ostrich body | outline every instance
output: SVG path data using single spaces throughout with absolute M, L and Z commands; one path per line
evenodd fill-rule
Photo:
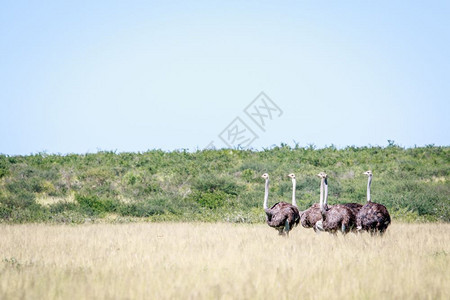
M 317 232 L 316 224 L 317 222 L 322 220 L 322 216 L 320 210 L 320 206 L 317 202 L 310 207 L 304 211 L 300 212 L 301 217 L 300 220 L 301 225 L 305 228 L 313 228 L 315 232 L 316 230 Z
M 356 217 L 360 210 L 363 206 L 362 204 L 356 203 L 343 203 L 345 204 L 341 204 L 349 208 L 355 216 Z
M 370 232 L 372 235 L 378 233 L 382 236 L 391 222 L 390 214 L 389 213 L 385 206 L 371 201 L 370 190 L 371 183 L 373 175 L 371 171 L 367 171 L 363 174 L 368 176 L 367 193 L 367 202 L 360 210 L 357 215 L 357 230 L 364 230 Z
M 322 218 L 322 222 L 318 222 L 317 227 L 322 230 L 335 234 L 339 230 L 344 234 L 348 233 L 354 227 L 356 222 L 355 217 L 350 208 L 346 207 L 347 206 L 341 204 L 337 204 L 327 208 L 325 204 L 327 200 L 324 201 L 324 193 L 326 200 L 328 195 L 327 175 L 323 171 L 317 175 L 321 178 L 320 195 L 320 210 Z
M 290 231 L 294 226 L 298 225 L 300 219 L 299 212 L 296 206 L 285 202 L 279 202 L 275 204 L 270 208 L 268 208 L 269 179 L 269 175 L 266 173 L 261 176 L 265 179 L 265 191 L 263 207 L 266 214 L 266 220 L 268 225 L 278 230 L 279 234 L 288 236 Z M 294 203 L 296 205 L 295 200 Z

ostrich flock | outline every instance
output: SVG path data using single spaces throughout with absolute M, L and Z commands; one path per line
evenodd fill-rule
M 317 176 L 321 179 L 320 190 L 320 201 L 303 211 L 299 211 L 296 201 L 296 179 L 295 174 L 289 174 L 293 185 L 292 200 L 292 204 L 285 202 L 278 202 L 268 209 L 269 181 L 269 175 L 266 173 L 261 176 L 265 179 L 264 209 L 266 216 L 267 224 L 277 230 L 280 235 L 288 236 L 291 229 L 300 224 L 306 228 L 312 228 L 317 233 L 324 231 L 334 234 L 340 231 L 344 234 L 351 232 L 367 231 L 372 235 L 383 235 L 391 221 L 389 213 L 385 206 L 371 201 L 370 192 L 370 188 L 373 174 L 370 170 L 363 173 L 368 176 L 367 191 L 367 203 L 364 205 L 357 203 L 351 203 L 328 205 L 328 189 L 327 174 L 321 171 Z

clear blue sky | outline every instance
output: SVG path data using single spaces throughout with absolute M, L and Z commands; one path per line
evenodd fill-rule
M 94 152 L 98 150 L 141 151 L 157 148 L 166 150 L 203 148 L 214 140 L 217 147 L 223 146 L 218 135 L 237 115 L 254 129 L 259 138 L 251 145 L 258 149 L 282 142 L 293 144 L 294 140 L 302 145 L 313 143 L 320 147 L 332 144 L 341 147 L 348 145 L 386 145 L 388 138 L 405 147 L 430 144 L 450 145 L 450 4 L 446 1 L 291 1 L 70 1 L 1 1 L 0 13 L 0 153 L 8 154 Z M 283 111 L 282 115 L 269 123 L 265 132 L 258 130 L 242 111 L 263 90 Z

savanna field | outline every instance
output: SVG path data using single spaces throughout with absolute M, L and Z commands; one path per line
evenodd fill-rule
M 238 150 L 208 150 L 193 152 L 182 151 L 167 152 L 156 150 L 140 153 L 101 152 L 93 154 L 50 155 L 45 153 L 26 156 L 0 156 L 0 299 L 333 299 L 450 299 L 450 189 L 449 178 L 450 162 L 449 147 L 430 146 L 404 149 L 391 143 L 388 147 L 306 148 L 283 145 L 262 151 Z M 316 174 L 324 170 L 329 176 L 329 203 L 365 202 L 367 178 L 362 173 L 367 170 L 373 170 L 372 200 L 387 207 L 393 220 L 385 235 L 372 237 L 368 233 L 331 236 L 326 233 L 315 234 L 312 229 L 295 227 L 288 238 L 280 237 L 274 229 L 267 226 L 263 209 L 264 182 L 260 174 L 270 173 L 269 205 L 291 199 L 292 185 L 287 175 L 294 172 L 297 178 L 297 200 L 300 210 L 305 209 L 319 200 L 319 181 Z
M 448 299 L 450 295 L 450 224 L 409 224 L 393 223 L 382 239 L 365 234 L 360 235 L 334 236 L 323 233 L 317 235 L 311 230 L 296 227 L 288 239 L 278 236 L 275 231 L 262 224 L 257 225 L 213 223 L 136 223 L 132 224 L 97 224 L 68 226 L 40 224 L 0 225 L 2 261 L 0 265 L 0 299 L 273 299 Z

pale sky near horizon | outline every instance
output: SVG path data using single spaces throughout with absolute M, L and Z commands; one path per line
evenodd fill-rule
M 377 145 L 386 146 L 389 139 L 404 147 L 432 144 L 450 146 L 450 32 L 450 4 L 446 1 L 236 1 L 97 1 L 2 1 L 0 8 L 0 153 L 12 155 L 45 151 L 51 153 L 82 153 L 100 150 L 132 151 L 188 149 L 204 149 L 212 140 L 217 148 L 226 146 L 218 136 L 237 116 L 259 136 L 250 146 L 257 149 L 281 143 L 324 146 L 333 144 L 339 147 Z M 265 132 L 255 125 L 243 111 L 263 90 L 282 111 L 282 115 L 266 122 Z

